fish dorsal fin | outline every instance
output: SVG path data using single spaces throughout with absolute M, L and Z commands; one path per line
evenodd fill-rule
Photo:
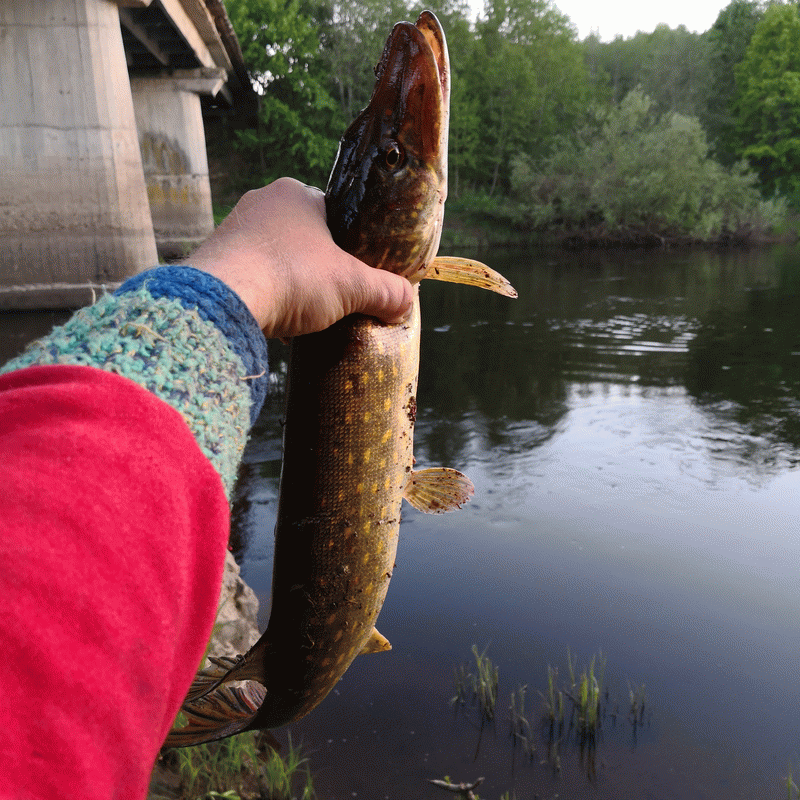
M 366 654 L 382 652 L 391 650 L 391 645 L 388 639 L 378 632 L 376 628 L 373 628 L 369 638 L 360 653 L 361 654 Z
M 474 486 L 468 477 L 453 468 L 436 467 L 412 472 L 404 490 L 404 498 L 418 510 L 427 513 L 442 513 L 460 508 L 474 493 Z
M 440 256 L 433 260 L 427 270 L 424 278 L 469 285 L 489 290 L 511 298 L 516 298 L 518 294 L 509 281 L 497 272 L 481 262 L 458 257 Z
M 266 695 L 266 690 L 260 683 L 249 681 L 237 687 L 219 687 L 209 694 L 193 702 L 185 702 L 181 710 L 187 719 L 187 724 L 181 728 L 173 728 L 164 743 L 165 747 L 184 747 L 217 740 L 246 730 L 253 721 Z

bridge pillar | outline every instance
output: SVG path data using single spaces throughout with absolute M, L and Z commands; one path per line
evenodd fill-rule
M 209 235 L 214 227 L 204 129 L 199 94 L 216 94 L 223 85 L 227 75 L 224 70 L 204 68 L 196 70 L 174 70 L 170 75 L 131 77 L 131 86 L 143 166 L 152 220 L 159 256 L 166 259 L 184 256 Z
M 0 4 L 0 80 L 0 117 L 0 308 L 67 307 L 90 302 L 93 288 L 113 284 L 157 262 L 117 5 L 110 0 L 3 0 Z

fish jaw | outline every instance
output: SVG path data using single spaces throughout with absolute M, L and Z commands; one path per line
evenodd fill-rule
M 447 149 L 449 114 L 450 74 L 447 49 L 441 27 L 433 14 L 424 11 L 415 25 L 404 21 L 393 27 L 376 70 L 376 85 L 370 102 L 344 134 L 326 192 L 327 223 L 337 244 L 369 265 L 403 275 L 414 283 L 422 279 L 439 246 L 447 188 Z

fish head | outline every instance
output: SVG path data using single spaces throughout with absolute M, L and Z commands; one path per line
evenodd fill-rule
M 336 244 L 369 265 L 401 274 L 413 282 L 421 280 L 438 249 L 447 190 L 447 156 L 450 78 L 448 53 L 444 34 L 436 16 L 425 10 L 414 25 L 406 21 L 394 25 L 376 69 L 376 82 L 370 102 L 344 133 L 326 191 L 327 222 Z

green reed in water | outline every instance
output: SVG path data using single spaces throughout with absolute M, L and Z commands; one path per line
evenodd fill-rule
M 456 694 L 451 700 L 451 705 L 465 705 L 469 702 L 478 707 L 482 724 L 494 721 L 499 681 L 499 670 L 486 654 L 488 646 L 480 653 L 474 644 L 472 648 L 475 672 L 469 665 L 462 664 L 455 671 Z
M 800 789 L 794 781 L 793 777 L 791 764 L 790 763 L 788 774 L 785 780 L 786 780 L 787 800 L 798 800 L 800 797 Z

